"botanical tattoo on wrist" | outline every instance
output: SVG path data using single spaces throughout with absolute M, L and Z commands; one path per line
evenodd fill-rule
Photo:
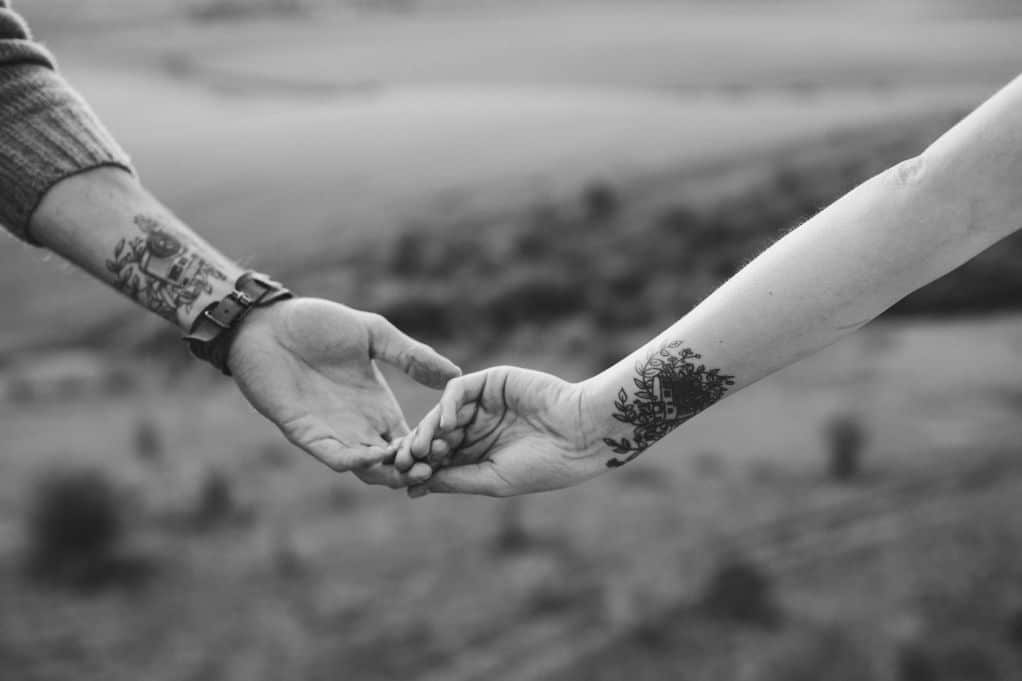
M 203 258 L 194 244 L 189 242 L 187 237 L 153 218 L 138 214 L 134 219 L 135 226 L 141 231 L 142 235 L 121 239 L 114 248 L 113 257 L 106 262 L 107 268 L 115 277 L 114 286 L 144 306 L 172 322 L 176 322 L 178 311 L 191 312 L 196 301 L 204 294 L 213 294 L 213 280 L 226 281 L 227 277 L 221 270 Z
M 604 443 L 612 448 L 615 454 L 625 455 L 625 458 L 612 458 L 606 465 L 611 468 L 619 467 L 639 456 L 646 449 L 683 423 L 723 398 L 730 386 L 734 385 L 734 377 L 696 363 L 702 356 L 684 345 L 683 341 L 673 341 L 636 367 L 637 377 L 633 380 L 637 389 L 630 401 L 625 388 L 619 390 L 614 404 L 616 411 L 613 416 L 616 420 L 634 426 L 632 438 L 604 438 Z

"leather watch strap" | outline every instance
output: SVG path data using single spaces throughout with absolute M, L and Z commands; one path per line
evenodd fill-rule
M 293 294 L 281 284 L 260 273 L 248 272 L 237 279 L 234 290 L 222 299 L 207 306 L 197 318 L 183 340 L 187 342 L 193 354 L 200 359 L 209 362 L 226 375 L 231 375 L 227 363 L 227 358 L 237 330 L 244 319 L 254 308 L 267 306 L 279 301 L 292 298 Z

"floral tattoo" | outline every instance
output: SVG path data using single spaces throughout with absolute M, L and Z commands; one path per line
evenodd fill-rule
M 113 258 L 106 261 L 107 268 L 115 277 L 114 286 L 144 306 L 172 322 L 176 322 L 178 311 L 190 312 L 201 295 L 213 293 L 212 280 L 226 281 L 227 277 L 224 273 L 205 259 L 187 239 L 155 219 L 139 214 L 133 221 L 143 235 L 120 239 L 114 249 Z
M 684 345 L 683 341 L 673 341 L 636 367 L 637 375 L 634 381 L 637 390 L 630 400 L 625 388 L 621 388 L 614 403 L 616 420 L 634 426 L 632 438 L 604 438 L 604 443 L 623 458 L 612 458 L 606 465 L 611 468 L 619 467 L 639 456 L 646 449 L 683 423 L 723 398 L 730 386 L 734 385 L 734 377 L 720 373 L 720 369 L 708 369 L 702 364 L 695 364 L 702 356 Z

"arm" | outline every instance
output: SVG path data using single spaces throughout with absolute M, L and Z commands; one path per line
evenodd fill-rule
M 726 396 L 859 329 L 906 295 L 957 267 L 1022 226 L 1022 80 L 1018 78 L 916 157 L 904 162 L 867 181 L 772 246 L 668 330 L 618 364 L 585 384 L 584 393 L 592 426 L 620 456 L 610 462 L 629 460 L 679 424 Z M 637 397 L 634 380 L 650 384 L 658 377 L 660 390 L 673 381 L 682 392 L 675 395 L 677 410 L 672 419 L 653 419 L 657 427 L 645 431 L 609 416 L 635 417 L 646 397 Z M 623 409 L 614 405 L 621 389 L 627 394 Z
M 502 366 L 451 382 L 438 407 L 428 415 L 397 457 L 401 468 L 420 458 L 438 466 L 451 462 L 461 466 L 440 471 L 413 494 L 444 491 L 507 495 L 568 486 L 629 462 L 680 424 L 733 393 L 862 327 L 905 295 L 947 273 L 1022 226 L 1022 78 L 1018 78 L 915 158 L 904 162 L 867 181 L 772 246 L 669 329 L 608 370 L 580 384 L 571 385 L 550 376 Z
M 355 471 L 364 481 L 397 487 L 421 478 L 422 468 L 404 476 L 379 463 L 387 457 L 386 441 L 407 431 L 400 409 L 373 361 L 375 357 L 397 365 L 421 382 L 438 388 L 459 371 L 426 346 L 405 336 L 380 317 L 324 300 L 294 299 L 254 310 L 243 322 L 231 346 L 227 361 L 233 377 L 254 407 L 282 430 L 288 440 L 337 471 Z M 46 194 L 31 224 L 33 237 L 41 243 L 185 331 L 206 306 L 226 296 L 244 271 L 195 234 L 141 186 L 132 175 L 116 169 L 100 168 L 65 179 Z
M 50 55 L 30 39 L 26 26 L 0 1 L 0 189 L 0 221 L 17 236 L 50 249 L 185 331 L 206 306 L 231 292 L 243 271 L 193 232 L 144 189 L 132 172 L 127 158 L 85 104 L 54 71 Z M 395 364 L 421 382 L 438 388 L 460 371 L 430 348 L 405 336 L 380 317 L 324 300 L 294 299 L 255 309 L 239 324 L 225 361 L 244 395 L 258 411 L 279 427 L 288 440 L 337 471 L 353 471 L 366 482 L 396 487 L 421 478 L 422 468 L 402 474 L 380 463 L 387 457 L 387 441 L 408 431 L 401 411 L 375 363 L 376 358 Z

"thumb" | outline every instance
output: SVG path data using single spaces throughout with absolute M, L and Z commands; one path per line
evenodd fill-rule
M 495 497 L 513 496 L 513 491 L 506 481 L 500 476 L 492 462 L 485 462 L 480 464 L 459 466 L 436 471 L 427 482 L 409 488 L 408 495 L 414 499 L 432 493 L 474 494 Z
M 449 380 L 461 375 L 461 369 L 438 353 L 431 347 L 404 334 L 382 316 L 375 315 L 369 325 L 370 337 L 370 355 L 401 369 L 419 383 L 437 389 L 443 388 Z

